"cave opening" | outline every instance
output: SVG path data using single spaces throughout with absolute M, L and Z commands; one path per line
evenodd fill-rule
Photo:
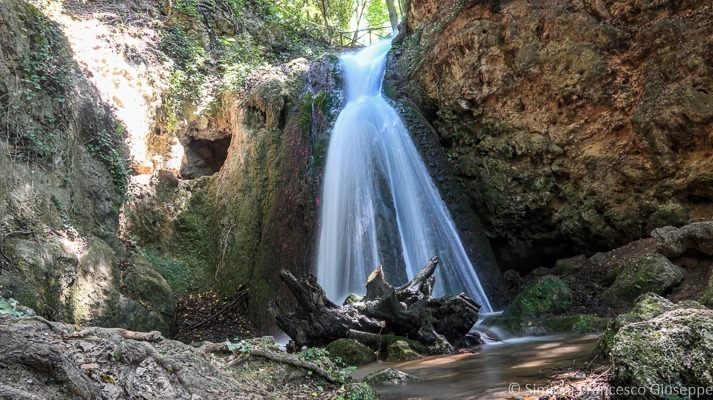
M 213 175 L 221 169 L 227 157 L 232 137 L 229 136 L 224 138 L 214 140 L 200 139 L 191 139 L 185 147 L 185 154 L 180 173 L 180 177 L 184 179 L 194 179 L 203 176 Z

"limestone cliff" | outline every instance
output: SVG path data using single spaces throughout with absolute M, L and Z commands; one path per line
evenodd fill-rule
M 174 307 L 173 293 L 161 276 L 150 268 L 142 257 L 125 246 L 117 235 L 119 208 L 124 197 L 129 177 L 124 127 L 115 120 L 110 106 L 101 100 L 97 91 L 74 61 L 66 38 L 60 29 L 34 6 L 20 0 L 7 0 L 0 3 L 0 183 L 0 290 L 3 296 L 13 297 L 47 317 L 73 323 L 119 326 L 135 329 L 159 329 L 168 334 Z
M 250 288 L 250 317 L 263 331 L 274 326 L 274 321 L 266 312 L 267 301 L 272 298 L 289 299 L 286 288 L 278 280 L 279 269 L 284 268 L 304 277 L 310 272 L 315 237 L 314 232 L 318 205 L 321 170 L 326 154 L 327 132 L 340 102 L 339 72 L 334 59 L 329 57 L 320 61 L 297 60 L 279 67 L 267 67 L 259 71 L 261 78 L 237 98 L 231 99 L 225 109 L 211 120 L 211 124 L 225 126 L 231 141 L 224 164 L 217 174 L 192 180 L 179 180 L 167 172 L 158 172 L 150 182 L 135 189 L 137 196 L 126 204 L 127 230 L 137 237 L 141 245 L 158 250 L 172 264 L 166 274 L 186 276 L 185 280 L 173 286 L 185 292 L 206 286 L 216 288 L 223 293 L 231 293 L 242 283 Z
M 655 227 L 712 218 L 713 186 L 713 12 L 709 2 L 690 0 L 663 1 L 608 0 L 502 1 L 497 8 L 479 1 L 451 1 L 413 0 L 392 54 L 385 89 L 388 95 L 417 112 L 432 124 L 470 204 L 482 216 L 489 237 L 506 267 L 531 268 L 555 258 L 612 247 L 646 235 Z

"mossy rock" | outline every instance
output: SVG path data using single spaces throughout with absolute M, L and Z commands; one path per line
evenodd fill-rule
M 379 398 L 377 392 L 373 389 L 366 383 L 348 383 L 344 385 L 344 390 L 345 394 L 344 398 L 348 400 L 378 400 Z
M 400 362 L 414 360 L 422 358 L 423 356 L 415 351 L 409 344 L 408 342 L 402 340 L 398 340 L 388 346 L 387 351 L 387 361 L 392 362 Z
M 617 274 L 613 284 L 602 295 L 603 301 L 612 305 L 631 302 L 641 295 L 649 292 L 662 295 L 668 292 L 682 281 L 683 277 L 681 270 L 663 255 L 659 254 L 649 254 L 639 258 L 624 266 Z
M 701 309 L 676 309 L 662 314 L 647 321 L 629 324 L 621 329 L 614 338 L 610 355 L 615 384 L 619 386 L 636 387 L 642 388 L 645 393 L 637 394 L 636 398 L 651 399 L 671 399 L 666 394 L 685 387 L 706 388 L 713 387 L 713 314 L 713 310 Z M 689 398 L 687 396 L 672 398 Z
M 607 325 L 607 320 L 603 318 L 594 315 L 580 314 L 569 316 L 555 316 L 546 318 L 539 324 L 546 329 L 549 334 L 562 333 L 590 334 L 604 331 Z
M 331 342 L 326 348 L 329 353 L 330 358 L 335 361 L 340 361 L 348 365 L 359 366 L 367 364 L 376 361 L 376 355 L 372 349 L 353 339 L 348 339 L 342 338 Z
M 523 335 L 524 328 L 527 324 L 526 321 L 519 317 L 510 317 L 501 315 L 499 316 L 494 316 L 488 317 L 481 322 L 481 325 L 498 329 L 507 335 L 514 336 L 519 336 Z M 498 334 L 500 332 L 494 331 Z
M 423 379 L 392 368 L 387 368 L 385 369 L 376 371 L 369 374 L 364 378 L 364 382 L 374 386 L 393 385 L 404 383 L 424 381 Z
M 344 307 L 350 304 L 359 303 L 364 301 L 364 296 L 360 296 L 355 294 L 351 294 L 346 297 L 346 298 L 343 303 Z
M 708 283 L 708 288 L 707 290 L 699 300 L 699 303 L 709 308 L 713 308 L 713 275 L 711 275 L 711 276 Z
M 137 304 L 133 304 L 126 299 L 120 300 L 121 314 L 125 316 L 125 325 L 131 329 L 143 331 L 158 330 L 165 335 L 170 335 L 171 318 L 175 315 L 175 297 L 172 289 L 163 277 L 151 267 L 143 254 L 137 253 L 131 259 L 131 264 L 122 271 L 122 284 L 129 297 Z
M 497 328 L 509 335 L 516 336 L 539 336 L 555 334 L 590 334 L 604 331 L 607 325 L 607 320 L 597 316 L 585 314 L 579 314 L 567 316 L 550 316 L 534 320 L 529 320 L 518 317 L 498 316 L 490 317 L 483 321 L 481 325 Z
M 559 276 L 564 276 L 569 275 L 579 270 L 583 265 L 586 261 L 586 257 L 584 255 L 580 255 L 570 258 L 557 260 L 553 269 L 552 270 L 552 274 Z
M 506 309 L 503 313 L 503 316 L 510 317 L 538 317 L 546 315 L 561 313 L 567 309 L 572 302 L 573 295 L 571 289 L 560 279 L 554 276 L 549 275 L 538 279 L 529 284 L 525 288 Z
M 625 326 L 635 323 L 649 320 L 674 309 L 705 309 L 703 305 L 694 301 L 685 301 L 675 304 L 659 295 L 652 293 L 647 293 L 638 297 L 634 308 L 629 312 L 618 316 L 607 324 L 606 328 L 600 337 L 593 353 L 603 359 L 609 358 L 609 353 L 612 348 L 616 334 Z

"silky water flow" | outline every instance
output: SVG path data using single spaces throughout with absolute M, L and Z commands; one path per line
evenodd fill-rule
M 346 83 L 346 105 L 339 115 L 330 138 L 321 206 L 321 222 L 316 271 L 318 281 L 332 300 L 341 301 L 350 293 L 364 294 L 367 276 L 381 264 L 387 279 L 391 284 L 402 284 L 419 272 L 431 257 L 439 256 L 434 295 L 466 293 L 482 306 L 481 312 L 491 312 L 492 308 L 462 244 L 450 214 L 427 170 L 405 126 L 396 112 L 381 94 L 386 56 L 392 40 L 386 39 L 355 53 L 344 54 L 340 59 Z

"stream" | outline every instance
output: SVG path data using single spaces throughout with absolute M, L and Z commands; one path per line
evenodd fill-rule
M 592 359 L 592 352 L 599 336 L 590 336 L 553 336 L 510 339 L 505 342 L 482 345 L 476 348 L 472 354 L 460 354 L 429 357 L 418 360 L 398 363 L 377 362 L 361 367 L 351 375 L 356 379 L 360 379 L 372 372 L 386 368 L 393 368 L 423 378 L 425 381 L 395 385 L 374 387 L 384 399 L 391 400 L 412 398 L 433 399 L 512 399 L 529 395 L 539 397 L 549 385 L 559 382 L 558 373 L 579 370 L 587 366 Z

